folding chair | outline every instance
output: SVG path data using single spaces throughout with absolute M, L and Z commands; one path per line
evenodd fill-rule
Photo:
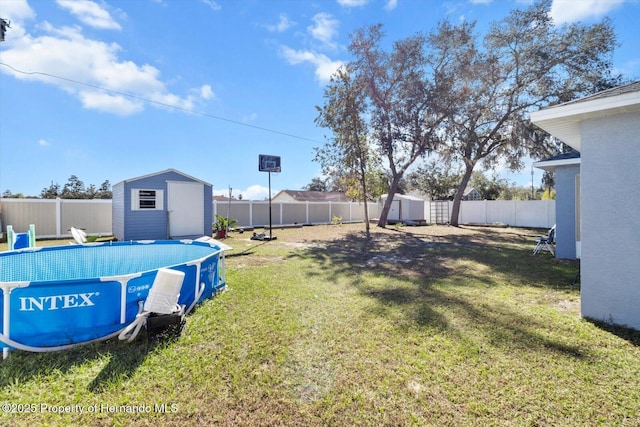
M 555 235 L 556 225 L 554 225 L 548 232 L 547 236 L 540 236 L 536 238 L 536 246 L 534 247 L 533 254 L 536 254 L 544 250 L 548 250 L 555 257 Z
M 23 233 L 16 233 L 11 225 L 7 225 L 7 234 L 8 250 L 15 250 L 34 247 L 36 246 L 35 226 L 31 224 L 28 231 Z

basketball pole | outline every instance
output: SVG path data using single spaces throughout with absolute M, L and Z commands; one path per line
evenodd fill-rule
M 271 168 L 269 168 L 268 172 L 269 202 L 269 240 L 272 240 L 272 219 L 271 192 Z
M 258 168 L 259 172 L 268 172 L 268 182 L 269 202 L 268 206 L 269 212 L 269 235 L 267 239 L 266 233 L 260 233 L 260 235 L 253 234 L 255 235 L 257 240 L 264 240 L 268 241 L 276 239 L 272 233 L 273 224 L 272 211 L 272 200 L 271 177 L 272 172 L 280 173 L 281 170 L 280 165 L 280 157 L 260 154 L 258 158 Z

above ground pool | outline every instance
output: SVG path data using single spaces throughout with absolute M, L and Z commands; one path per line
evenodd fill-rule
M 9 348 L 31 351 L 48 351 L 68 348 L 73 345 L 115 337 L 139 317 L 159 270 L 175 270 L 184 274 L 177 302 L 187 313 L 199 302 L 212 296 L 226 287 L 224 253 L 228 246 L 206 238 L 202 240 L 116 242 L 34 248 L 0 253 L 0 285 L 3 295 L 0 308 L 3 318 L 0 345 L 6 358 Z

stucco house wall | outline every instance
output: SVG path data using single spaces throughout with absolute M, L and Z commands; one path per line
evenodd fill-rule
M 582 230 L 582 315 L 588 317 L 640 329 L 640 169 L 637 164 L 640 157 L 640 111 L 632 114 L 622 114 L 584 121 L 582 128 L 582 220 L 585 225 Z
M 640 81 L 597 93 L 581 99 L 531 113 L 532 122 L 581 152 L 580 195 L 581 241 L 581 313 L 585 317 L 640 330 L 640 191 L 640 169 L 637 164 L 640 157 Z

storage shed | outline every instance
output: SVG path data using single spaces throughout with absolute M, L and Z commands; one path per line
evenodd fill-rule
M 427 224 L 427 201 L 419 197 L 408 195 L 395 194 L 388 215 L 387 220 L 392 223 L 401 222 L 408 224 Z M 388 197 L 388 195 L 381 195 L 381 202 L 383 205 Z
M 211 235 L 213 218 L 212 207 L 212 185 L 176 170 L 169 169 L 162 171 L 122 181 L 113 186 L 112 213 L 112 227 L 114 236 L 119 240 L 156 240 L 194 238 Z

